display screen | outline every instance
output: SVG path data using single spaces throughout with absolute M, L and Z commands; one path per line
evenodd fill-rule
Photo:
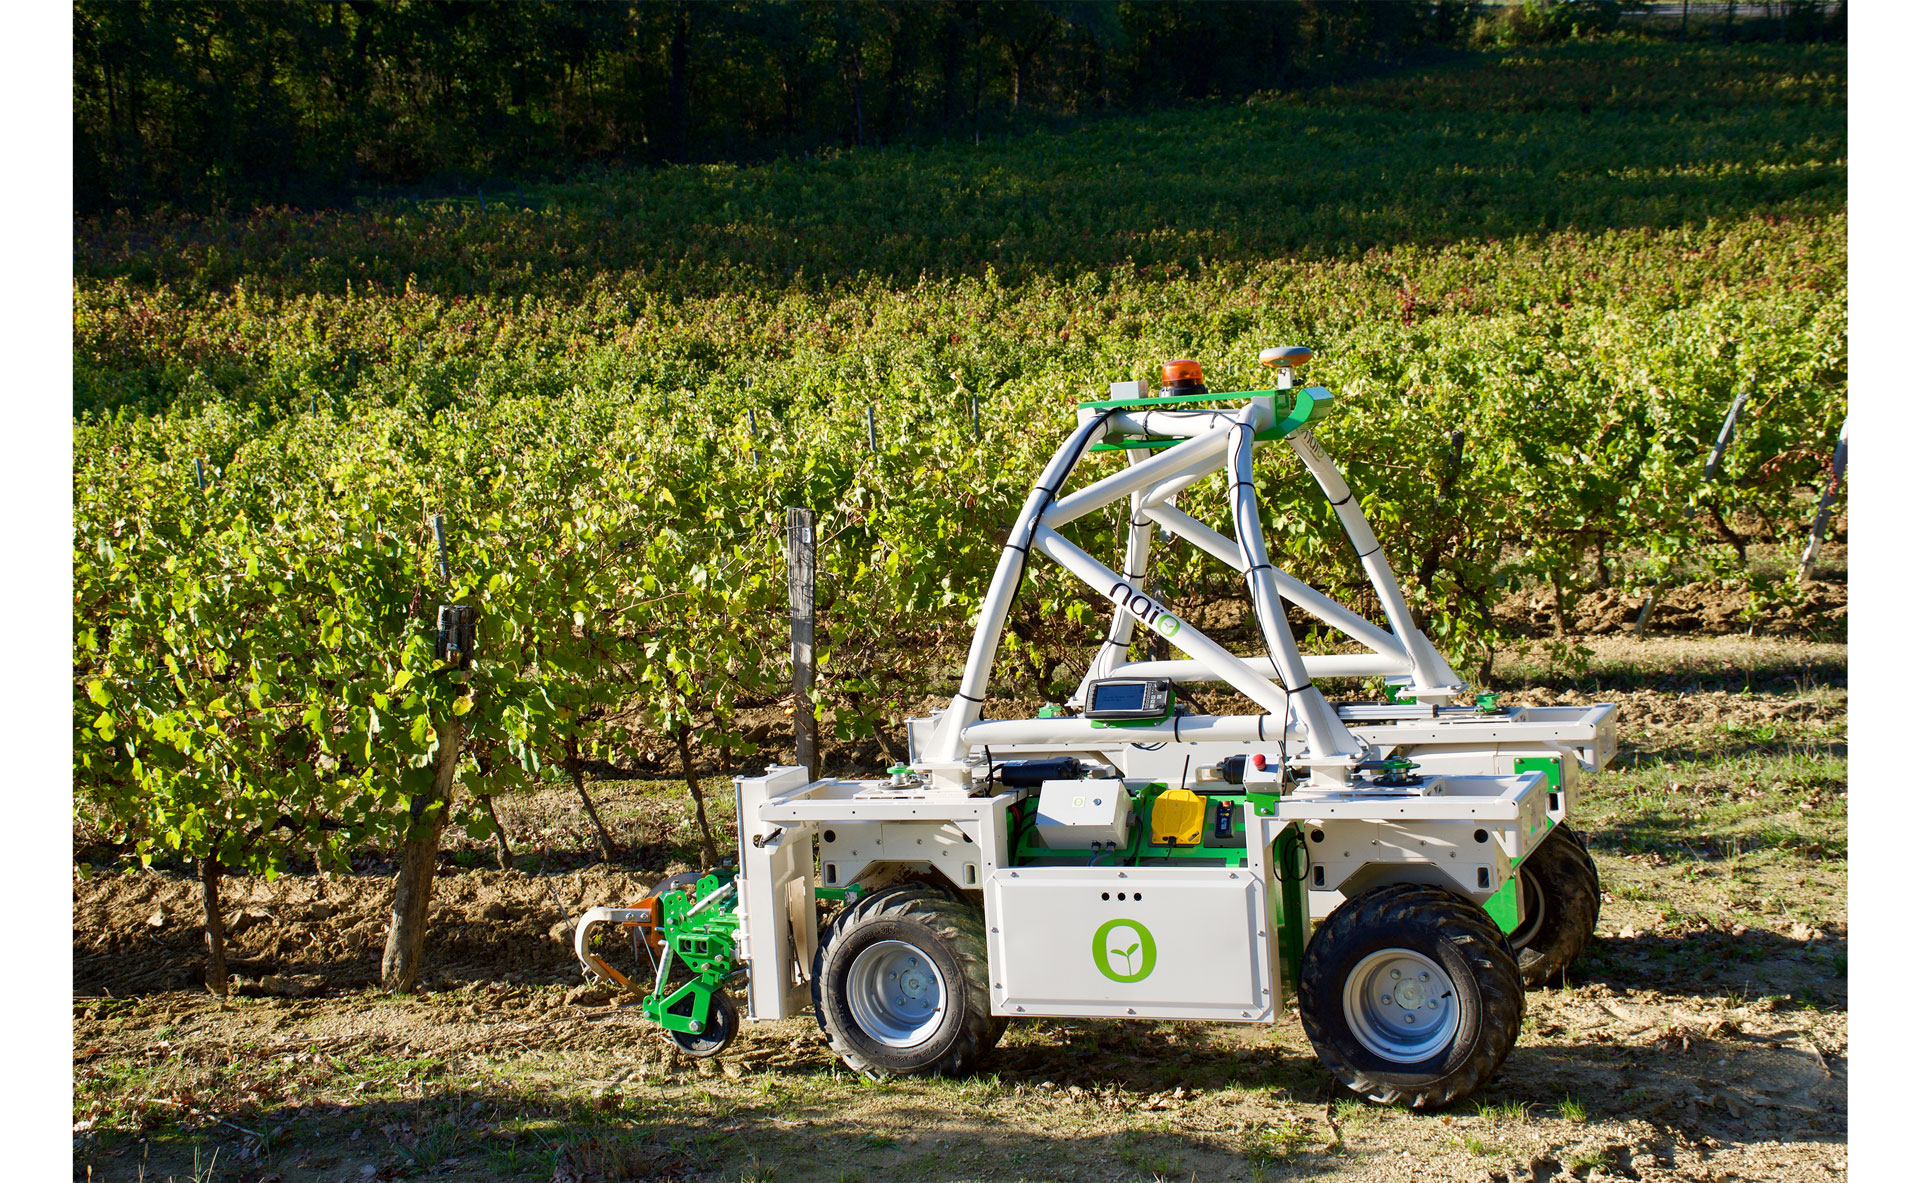
M 1117 683 L 1094 686 L 1090 709 L 1096 712 L 1119 711 L 1140 711 L 1144 709 L 1147 689 L 1146 683 Z

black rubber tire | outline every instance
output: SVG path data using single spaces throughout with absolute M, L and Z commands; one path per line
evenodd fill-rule
M 855 902 L 844 907 L 823 925 L 818 935 L 811 970 L 810 993 L 815 1016 L 823 1034 L 828 1034 L 822 997 L 822 985 L 826 953 L 835 935 L 842 926 L 871 911 L 883 902 L 903 893 L 911 893 L 921 897 L 937 899 L 952 899 L 951 895 L 927 884 L 916 882 L 902 882 L 885 886 L 860 896 Z
M 1301 973 L 1300 1000 L 1303 1028 L 1321 1061 L 1347 1087 L 1375 1101 L 1421 1109 L 1440 1107 L 1483 1086 L 1495 1073 L 1511 1051 L 1520 1029 L 1525 1001 L 1516 966 L 1497 925 L 1479 907 L 1438 887 L 1395 883 L 1341 904 L 1317 929 L 1307 945 Z M 1352 1034 L 1345 1014 L 1344 990 L 1350 972 L 1368 954 L 1391 947 L 1417 951 L 1444 969 L 1461 1008 L 1460 1023 L 1450 1044 L 1426 1061 L 1400 1063 L 1373 1054 Z
M 991 1015 L 985 925 L 978 909 L 934 889 L 916 890 L 903 884 L 903 889 L 878 893 L 855 906 L 833 925 L 815 979 L 818 1013 L 832 1050 L 853 1070 L 872 1079 L 912 1075 L 955 1076 L 971 1072 L 999 1040 L 1006 1020 Z M 859 952 L 882 940 L 900 941 L 916 946 L 942 977 L 948 1009 L 936 1030 L 922 1042 L 909 1047 L 893 1047 L 872 1038 L 856 1023 L 847 1000 L 847 976 Z
M 1516 937 L 1524 930 L 1532 930 L 1517 952 L 1516 960 L 1522 983 L 1529 988 L 1544 985 L 1565 973 L 1592 938 L 1599 916 L 1600 894 L 1597 870 L 1576 835 L 1563 825 L 1556 825 L 1520 867 L 1526 879 L 1528 909 L 1539 908 L 1539 927 L 1534 931 L 1535 915 L 1530 913 Z
M 703 1032 L 696 1034 L 674 1031 L 667 1032 L 671 1039 L 682 1052 L 697 1058 L 709 1058 L 723 1053 L 738 1033 L 739 1025 L 737 1007 L 725 993 L 714 992 Z

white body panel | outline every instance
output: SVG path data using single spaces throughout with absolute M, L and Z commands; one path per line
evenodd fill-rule
M 1552 826 L 1547 814 L 1548 784 L 1542 772 L 1520 775 L 1427 777 L 1421 794 L 1390 795 L 1378 791 L 1285 797 L 1274 807 L 1276 817 L 1301 821 L 1307 837 L 1310 899 L 1316 919 L 1322 918 L 1341 902 L 1384 882 L 1413 880 L 1435 883 L 1482 902 L 1497 892 Z M 1431 873 L 1406 873 L 1417 864 L 1431 866 Z
M 1272 1018 L 1275 994 L 1264 885 L 1252 869 L 1156 867 L 1121 868 L 1029 867 L 997 871 L 985 893 L 994 1014 L 1260 1021 Z
M 777 824 L 765 819 L 765 803 L 784 794 L 804 790 L 808 782 L 805 767 L 770 767 L 762 778 L 736 777 L 736 800 L 739 822 L 739 947 L 749 965 L 748 1018 L 755 1021 L 780 1020 L 809 1007 L 812 948 L 813 843 L 806 827 Z M 792 900 L 804 891 L 806 923 L 796 935 Z

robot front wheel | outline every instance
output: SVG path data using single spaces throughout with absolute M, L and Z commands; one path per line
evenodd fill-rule
M 1309 941 L 1301 970 L 1300 1005 L 1304 1029 L 1318 1057 L 1345 1086 L 1373 1100 L 1424 1109 L 1442 1106 L 1481 1087 L 1501 1066 L 1517 1039 L 1524 1008 L 1524 991 L 1516 962 L 1502 933 L 1481 908 L 1442 889 L 1415 883 L 1384 886 L 1343 904 L 1330 915 Z
M 971 1072 L 1002 1036 L 1007 1020 L 991 1015 L 985 928 L 978 910 L 940 891 L 910 887 L 877 893 L 847 910 L 827 928 L 815 964 L 816 1013 L 833 1051 L 852 1069 L 873 1078 L 910 1075 L 956 1076 Z

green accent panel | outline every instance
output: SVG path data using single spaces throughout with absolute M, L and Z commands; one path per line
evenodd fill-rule
M 1515 773 L 1541 772 L 1545 774 L 1548 783 L 1555 792 L 1562 788 L 1562 767 L 1559 757 L 1523 757 L 1515 759 L 1514 767 Z
M 1307 885 L 1309 860 L 1300 826 L 1295 823 L 1283 829 L 1272 850 L 1279 890 L 1276 916 L 1283 973 L 1283 989 L 1296 995 L 1311 922 Z M 1276 1007 L 1285 1000 L 1275 998 Z
M 1505 884 L 1483 904 L 1483 908 L 1504 933 L 1511 933 L 1517 929 L 1519 921 L 1517 905 L 1517 878 L 1510 876 Z
M 1294 407 L 1283 421 L 1274 429 L 1283 436 L 1290 435 L 1311 423 L 1324 418 L 1331 411 L 1334 395 L 1324 387 L 1312 386 L 1297 390 Z
M 864 889 L 857 884 L 844 888 L 815 887 L 815 893 L 816 899 L 840 901 L 851 899 L 856 899 L 862 894 Z
M 1230 402 L 1259 397 L 1274 397 L 1278 392 L 1272 389 L 1192 394 L 1147 396 L 1133 399 L 1114 399 L 1079 402 L 1079 408 L 1096 410 L 1170 406 L 1181 404 L 1212 402 Z
M 1178 864 L 1183 861 L 1206 861 L 1210 866 L 1245 867 L 1249 862 L 1244 845 L 1244 820 L 1235 808 L 1234 831 L 1238 844 L 1207 845 L 1213 824 L 1212 804 L 1223 800 L 1236 805 L 1251 798 L 1235 795 L 1202 795 L 1209 804 L 1200 845 L 1170 847 L 1149 844 L 1150 829 L 1147 823 L 1156 797 L 1170 787 L 1163 782 L 1155 782 L 1133 796 L 1132 809 L 1138 822 L 1132 829 L 1127 847 L 1101 857 L 1093 865 L 1110 867 L 1128 865 L 1147 867 Z M 1020 837 L 1013 854 L 1014 865 L 1028 865 L 1039 860 L 1057 860 L 1078 855 L 1076 865 L 1087 865 L 1092 852 L 1055 851 L 1037 843 L 1029 830 Z M 1037 810 L 1037 798 L 1031 798 L 1008 810 L 1010 834 Z M 1270 803 L 1279 799 L 1277 795 L 1260 795 Z
M 1133 865 L 1144 867 L 1176 864 L 1184 860 L 1211 860 L 1211 865 L 1223 865 L 1229 868 L 1247 866 L 1247 856 L 1226 848 L 1201 845 L 1168 847 L 1163 844 L 1140 851 Z
M 1294 406 L 1280 423 L 1255 434 L 1256 441 L 1268 441 L 1282 439 L 1324 417 L 1331 408 L 1334 395 L 1324 387 L 1307 387 L 1294 389 Z M 1107 400 L 1080 403 L 1080 407 L 1088 409 L 1113 409 L 1147 407 L 1182 403 L 1234 401 L 1255 397 L 1277 397 L 1282 391 L 1242 391 L 1217 394 L 1164 396 L 1130 400 Z M 1088 451 L 1109 451 L 1169 447 L 1187 441 L 1172 439 L 1145 439 L 1094 444 Z

